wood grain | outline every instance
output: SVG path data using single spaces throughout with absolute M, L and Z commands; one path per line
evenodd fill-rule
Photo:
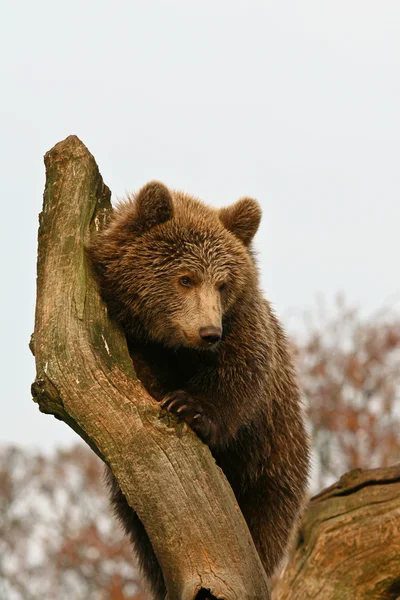
M 395 600 L 400 599 L 400 465 L 389 468 L 362 471 L 358 469 L 345 474 L 338 482 L 312 499 L 302 524 L 298 546 L 281 580 L 273 593 L 273 599 L 280 600 Z

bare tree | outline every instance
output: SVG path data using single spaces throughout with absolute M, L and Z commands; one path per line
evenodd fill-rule
M 102 181 L 93 157 L 76 137 L 70 137 L 46 154 L 47 180 L 39 231 L 38 292 L 35 332 L 32 344 L 38 370 L 32 393 L 41 410 L 67 422 L 112 469 L 126 497 L 144 523 L 163 570 L 170 600 L 230 599 L 267 600 L 271 594 L 253 543 L 230 488 L 207 449 L 185 425 L 161 411 L 136 379 L 124 339 L 120 331 L 110 322 L 85 258 L 85 248 L 92 228 L 98 228 L 110 211 L 109 192 Z M 297 549 L 273 595 L 280 600 L 352 598 L 394 600 L 398 597 L 400 506 L 398 467 L 368 472 L 352 472 L 311 502 L 301 529 Z M 398 369 L 388 370 L 389 360 L 395 361 L 399 347 L 398 324 L 384 328 L 354 328 L 354 347 L 332 327 L 340 352 L 314 331 L 312 340 L 299 349 L 302 372 L 323 470 L 335 477 L 345 465 L 363 464 L 368 453 L 375 452 L 376 460 L 391 462 L 397 457 L 397 431 L 394 426 Z M 121 573 L 112 565 L 112 579 L 96 579 L 103 569 L 94 557 L 104 541 L 96 525 L 89 522 L 74 532 L 66 531 L 57 558 L 73 577 L 89 578 L 87 590 L 95 582 L 115 600 L 128 600 L 128 592 L 121 587 Z M 389 446 L 378 452 L 378 441 L 382 426 Z M 354 440 L 367 422 L 367 442 Z M 10 487 L 9 473 L 1 474 L 6 494 Z M 333 460 L 339 448 L 341 464 Z M 379 428 L 378 411 L 385 416 Z M 25 597 L 34 597 L 32 586 Z M 20 538 L 27 532 L 23 523 Z M 14 576 L 15 590 L 20 584 Z
M 156 402 L 151 399 L 136 378 L 123 335 L 108 318 L 86 259 L 85 250 L 91 232 L 110 212 L 109 191 L 103 183 L 95 162 L 86 147 L 73 135 L 55 146 L 45 157 L 47 179 L 39 230 L 37 301 L 33 347 L 38 375 L 32 387 L 34 397 L 42 411 L 53 414 L 68 423 L 112 469 L 128 502 L 137 512 L 146 529 L 162 569 L 170 600 L 214 597 L 240 600 L 269 597 L 268 583 L 251 537 L 228 482 L 216 465 L 209 450 L 184 424 L 180 424 L 170 415 L 163 414 Z

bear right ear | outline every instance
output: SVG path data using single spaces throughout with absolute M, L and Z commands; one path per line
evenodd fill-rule
M 142 232 L 149 230 L 155 226 L 163 223 L 171 219 L 173 215 L 173 201 L 169 190 L 163 183 L 156 181 L 152 181 L 145 185 L 134 198 L 134 204 L 136 211 L 136 215 L 135 224 L 138 230 Z
M 224 226 L 240 240 L 245 246 L 249 246 L 254 236 L 258 229 L 261 219 L 261 207 L 255 199 L 244 197 L 239 200 L 233 205 L 220 209 L 218 215 L 220 220 Z

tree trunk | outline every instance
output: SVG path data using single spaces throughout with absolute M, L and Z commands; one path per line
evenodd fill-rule
M 127 500 L 142 520 L 162 568 L 170 600 L 190 600 L 210 597 L 232 600 L 269 599 L 267 580 L 249 532 L 227 481 L 213 459 L 209 450 L 186 426 L 160 409 L 137 380 L 122 333 L 108 318 L 85 255 L 85 249 L 92 231 L 99 228 L 111 211 L 110 192 L 103 182 L 93 157 L 76 136 L 70 136 L 45 155 L 46 177 L 43 210 L 40 216 L 35 330 L 31 345 L 36 358 L 37 376 L 32 388 L 34 398 L 42 412 L 53 414 L 73 428 L 112 469 Z
M 273 593 L 273 600 L 395 600 L 400 598 L 400 465 L 395 467 L 365 471 L 358 469 L 345 474 L 338 482 L 312 499 L 302 523 L 298 544 L 294 555 Z

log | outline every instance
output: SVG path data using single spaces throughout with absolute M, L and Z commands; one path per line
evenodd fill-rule
M 229 484 L 207 448 L 187 426 L 165 412 L 147 393 L 136 377 L 123 334 L 108 317 L 85 253 L 91 234 L 103 224 L 111 212 L 110 192 L 103 182 L 94 158 L 78 138 L 73 135 L 54 147 L 45 155 L 46 179 L 43 208 L 40 218 L 37 275 L 37 301 L 34 333 L 31 346 L 35 355 L 37 374 L 31 391 L 41 411 L 52 414 L 72 427 L 112 469 L 127 500 L 138 514 L 146 529 L 162 569 L 170 600 L 189 600 L 211 598 L 230 600 L 269 599 L 269 585 L 251 537 Z
M 398 600 L 400 596 L 400 465 L 388 468 L 365 470 L 357 469 L 343 475 L 339 481 L 313 498 L 303 519 L 296 551 L 272 595 L 275 600 Z

